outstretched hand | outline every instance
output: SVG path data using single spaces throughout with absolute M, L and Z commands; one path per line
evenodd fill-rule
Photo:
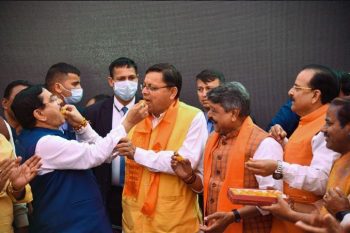
M 176 157 L 179 157 L 174 155 L 171 158 L 171 166 L 176 175 L 182 179 L 182 180 L 186 180 L 188 177 L 192 175 L 193 171 L 192 166 L 191 168 L 191 163 L 188 159 L 184 158 L 180 160 Z
M 220 233 L 224 232 L 228 225 L 234 222 L 234 217 L 232 212 L 217 212 L 215 213 L 210 215 L 204 218 L 204 221 L 208 224 L 206 225 L 200 225 L 200 230 L 204 231 L 202 232 L 215 233 Z
M 127 132 L 129 132 L 132 127 L 133 127 L 142 120 L 146 118 L 149 115 L 148 110 L 148 105 L 144 103 L 146 102 L 144 101 L 140 101 L 140 102 L 136 104 L 129 110 L 127 115 L 122 124 L 123 124 L 126 131 Z
M 313 218 L 310 222 L 306 222 L 300 221 L 296 222 L 296 226 L 308 232 L 315 233 L 345 233 L 346 231 L 342 228 L 337 220 L 330 214 L 326 214 L 326 215 L 322 217 L 323 216 L 318 215 Z
M 249 159 L 245 164 L 245 166 L 248 170 L 256 175 L 267 176 L 272 175 L 275 170 L 277 169 L 277 161 L 273 160 L 257 160 Z
M 15 159 L 12 159 L 8 158 L 0 161 L 0 191 L 3 190 L 11 174 L 12 170 L 16 165 L 15 163 Z
M 20 162 L 22 158 L 20 157 L 16 158 L 15 161 L 15 167 L 12 171 L 10 177 L 9 177 L 13 187 L 16 190 L 20 190 L 24 189 L 25 185 L 27 185 L 37 174 L 38 170 L 41 166 L 41 158 L 37 155 L 35 155 L 26 161 L 21 165 L 19 165 Z
M 323 198 L 325 205 L 326 209 L 333 215 L 335 215 L 337 212 L 346 210 L 350 210 L 350 203 L 348 198 L 343 191 L 342 191 L 337 187 L 335 188 L 330 188 L 324 196 Z
M 269 132 L 269 136 L 271 136 L 272 137 L 282 145 L 283 145 L 283 141 L 285 137 L 286 139 L 287 134 L 285 130 L 278 124 L 276 124 L 270 128 Z

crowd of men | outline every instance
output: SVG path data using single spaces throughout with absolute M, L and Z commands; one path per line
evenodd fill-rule
M 110 63 L 107 81 L 112 95 L 98 95 L 84 108 L 75 107 L 84 96 L 79 69 L 68 63 L 56 63 L 48 69 L 44 85 L 34 84 L 24 80 L 13 81 L 5 88 L 2 104 L 5 120 L 0 118 L 0 232 L 67 233 L 73 232 L 100 233 L 124 232 L 129 233 L 184 233 L 207 232 L 241 233 L 350 232 L 350 166 L 350 96 L 350 74 L 320 65 L 307 65 L 299 71 L 293 85 L 288 92 L 289 100 L 282 106 L 265 131 L 254 123 L 254 118 L 251 114 L 249 92 L 240 82 L 226 82 L 223 74 L 215 70 L 202 70 L 195 78 L 201 110 L 181 101 L 182 75 L 173 65 L 166 63 L 152 65 L 146 70 L 143 80 L 139 77 L 137 64 L 131 59 L 122 56 Z M 274 189 L 283 192 L 286 198 L 279 197 L 276 204 L 261 206 L 236 204 L 228 198 L 229 188 Z

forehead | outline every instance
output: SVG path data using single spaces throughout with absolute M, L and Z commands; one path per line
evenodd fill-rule
M 69 73 L 65 75 L 64 79 L 60 79 L 63 80 L 63 83 L 80 83 L 80 76 L 77 75 L 77 74 L 71 73 Z
M 337 114 L 339 110 L 340 107 L 338 106 L 330 105 L 330 106 L 327 111 L 327 119 L 334 121 L 338 121 L 337 118 Z
M 113 70 L 113 77 L 128 76 L 132 75 L 136 75 L 136 71 L 134 67 L 129 67 L 126 66 L 122 67 L 114 67 Z
M 201 86 L 202 87 L 206 86 L 211 87 L 216 87 L 220 85 L 220 83 L 219 79 L 216 79 L 212 81 L 206 82 L 201 81 L 203 80 L 198 79 L 197 82 L 197 86 Z
M 213 103 L 213 102 L 209 100 L 208 103 L 210 108 L 217 110 L 224 110 L 224 108 L 218 103 Z
M 26 88 L 28 87 L 23 85 L 18 85 L 14 87 L 13 87 L 11 91 L 10 98 L 11 99 L 12 99 L 21 91 Z
M 313 76 L 314 76 L 315 72 L 316 71 L 309 69 L 307 69 L 302 71 L 297 75 L 295 83 L 296 84 L 300 86 L 308 86 L 309 83 Z
M 160 72 L 150 72 L 146 74 L 144 81 L 146 83 L 152 84 L 156 84 L 158 83 L 160 84 L 164 83 L 163 78 L 163 74 Z

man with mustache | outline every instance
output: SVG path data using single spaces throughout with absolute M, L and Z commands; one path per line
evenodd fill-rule
M 296 210 L 307 212 L 310 210 L 303 204 L 310 204 L 320 199 L 326 190 L 326 186 L 330 170 L 335 159 L 338 158 L 339 154 L 327 148 L 324 135 L 321 131 L 329 104 L 339 93 L 339 82 L 335 75 L 329 68 L 319 65 L 307 65 L 301 70 L 297 76 L 294 84 L 288 93 L 292 101 L 292 110 L 301 117 L 298 127 L 287 141 L 286 137 L 286 133 L 281 127 L 277 125 L 272 128 L 272 134 L 284 147 L 284 161 L 263 160 L 257 161 L 248 161 L 246 165 L 248 169 L 256 174 L 265 176 L 273 174 L 275 179 L 283 179 L 284 183 L 284 193 L 289 196 L 292 205 Z M 292 233 L 303 232 L 292 223 L 274 217 L 271 233 L 280 232 Z
M 209 118 L 213 120 L 215 131 L 210 135 L 205 149 L 204 162 L 204 205 L 206 226 L 202 226 L 201 230 L 212 233 L 217 232 L 234 233 L 258 232 L 269 233 L 271 229 L 271 215 L 260 210 L 254 206 L 244 206 L 231 203 L 227 196 L 228 188 L 255 188 L 266 189 L 270 187 L 277 189 L 282 189 L 282 181 L 276 181 L 271 177 L 266 177 L 256 176 L 244 168 L 245 162 L 252 158 L 257 159 L 268 159 L 282 160 L 283 150 L 280 144 L 272 138 L 263 130 L 254 124 L 250 116 L 250 98 L 249 94 L 243 85 L 237 82 L 229 82 L 213 89 L 208 94 L 208 100 L 210 108 L 208 114 Z

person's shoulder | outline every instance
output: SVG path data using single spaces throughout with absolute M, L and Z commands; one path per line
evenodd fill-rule
M 194 113 L 203 112 L 198 108 L 193 106 L 180 101 L 180 107 L 189 111 L 196 112 Z
M 0 133 L 8 140 L 10 140 L 10 133 L 7 126 L 6 125 L 5 119 L 1 116 L 0 117 Z

